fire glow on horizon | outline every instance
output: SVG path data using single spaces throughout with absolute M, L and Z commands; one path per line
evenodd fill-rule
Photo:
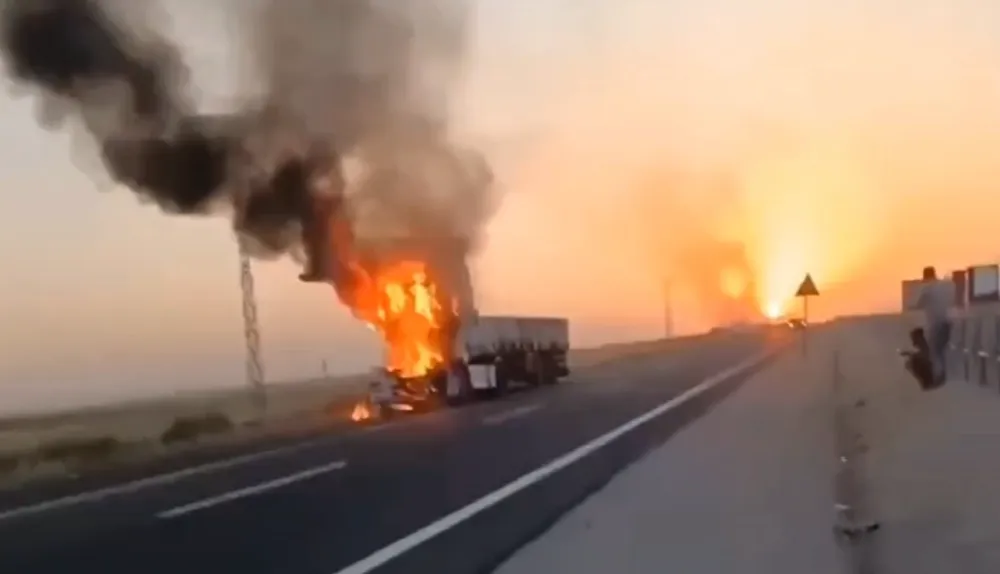
M 735 12 L 721 0 L 706 0 L 695 5 L 647 4 L 635 9 L 633 28 L 614 37 L 619 44 L 598 49 L 565 82 L 567 86 L 599 85 L 602 89 L 565 91 L 551 110 L 551 127 L 539 141 L 524 172 L 524 186 L 545 191 L 562 219 L 589 219 L 578 253 L 600 260 L 578 275 L 607 273 L 620 283 L 649 283 L 648 296 L 607 281 L 602 293 L 576 303 L 581 314 L 610 314 L 607 301 L 614 298 L 617 313 L 638 316 L 658 301 L 658 284 L 668 277 L 674 283 L 679 330 L 699 330 L 728 319 L 736 284 L 727 274 L 733 258 L 714 254 L 707 245 L 721 242 L 744 247 L 757 315 L 796 312 L 795 290 L 808 272 L 822 291 L 816 316 L 890 309 L 898 306 L 898 281 L 930 263 L 942 267 L 996 259 L 996 247 L 981 239 L 995 226 L 996 185 L 1000 172 L 1000 58 L 994 32 L 982 23 L 997 21 L 997 4 L 971 0 L 922 4 L 919 10 L 908 10 L 897 0 L 850 2 L 819 0 L 806 8 L 781 0 L 750 3 Z M 579 210 L 575 218 L 564 217 L 567 209 Z M 626 265 L 603 263 L 630 258 Z
M 790 310 L 797 289 L 808 272 L 820 282 L 841 281 L 868 265 L 875 248 L 884 237 L 884 227 L 878 219 L 882 211 L 875 200 L 879 194 L 872 181 L 849 157 L 826 149 L 782 156 L 780 161 L 764 162 L 747 171 L 742 186 L 749 223 L 746 241 L 756 276 L 758 303 L 765 315 L 772 315 L 777 306 L 783 315 Z M 815 198 L 827 198 L 821 203 L 814 203 Z

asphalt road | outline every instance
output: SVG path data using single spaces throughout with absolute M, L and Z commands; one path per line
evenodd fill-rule
M 154 475 L 85 486 L 83 491 L 37 489 L 0 499 L 0 572 L 51 574 L 81 571 L 109 574 L 204 572 L 237 572 L 241 574 L 361 574 L 367 572 L 438 572 L 445 574 L 487 572 L 622 468 L 719 401 L 760 365 L 755 359 L 776 343 L 761 336 L 707 342 L 696 350 L 662 357 L 649 357 L 594 369 L 558 386 L 526 392 L 497 401 L 405 419 L 388 424 L 244 453 Z M 714 376 L 728 369 L 730 377 Z

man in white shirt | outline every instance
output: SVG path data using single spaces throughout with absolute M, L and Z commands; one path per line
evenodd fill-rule
M 928 344 L 935 382 L 943 383 L 946 377 L 946 351 L 950 336 L 949 311 L 955 300 L 954 284 L 949 281 L 938 280 L 934 266 L 924 267 L 923 276 L 923 282 L 916 306 L 924 312 L 925 320 L 925 333 Z

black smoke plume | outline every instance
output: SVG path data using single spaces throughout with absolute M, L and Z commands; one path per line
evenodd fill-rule
M 470 246 L 489 212 L 490 173 L 479 155 L 455 148 L 448 139 L 448 82 L 460 74 L 466 19 L 458 0 L 384 3 L 376 0 L 265 0 L 255 9 L 246 38 L 266 90 L 259 102 L 225 116 L 200 115 L 189 97 L 188 74 L 177 47 L 147 26 L 134 25 L 121 10 L 142 16 L 144 2 L 113 4 L 108 0 L 2 0 L 0 50 L 9 75 L 18 84 L 34 87 L 43 124 L 48 129 L 83 128 L 98 148 L 106 170 L 114 179 L 171 214 L 207 214 L 222 206 L 232 211 L 235 229 L 259 256 L 294 254 L 303 243 L 308 258 L 307 275 L 324 276 L 332 256 L 330 220 L 355 217 L 345 209 L 347 186 L 342 165 L 345 155 L 358 156 L 366 169 L 353 184 L 357 203 L 368 205 L 376 226 L 392 220 L 393 232 L 417 238 L 424 233 L 453 234 Z

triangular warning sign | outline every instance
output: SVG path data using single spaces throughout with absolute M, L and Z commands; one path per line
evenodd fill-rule
M 819 292 L 810 274 L 807 273 L 797 290 L 796 297 L 818 296 Z

